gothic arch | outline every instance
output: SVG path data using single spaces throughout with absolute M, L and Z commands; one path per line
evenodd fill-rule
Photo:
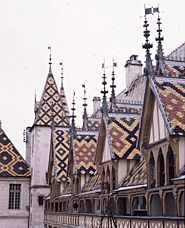
M 170 193 L 166 193 L 164 200 L 165 214 L 167 216 L 173 217 L 176 216 L 176 205 L 174 196 L 172 192 L 168 192 Z
M 169 144 L 167 155 L 167 176 L 168 174 L 167 178 L 168 184 L 172 184 L 173 183 L 172 180 L 174 178 L 175 174 L 175 157 L 172 149 L 170 145 Z
M 80 200 L 79 211 L 79 212 L 84 213 L 85 211 L 85 205 L 84 200 Z
M 158 186 L 164 186 L 165 182 L 165 167 L 164 158 L 161 148 L 159 151 L 157 162 L 157 172 Z
M 179 216 L 181 216 L 185 217 L 185 205 L 184 207 L 185 201 L 185 191 L 183 191 L 180 193 L 179 200 Z
M 86 202 L 86 213 L 93 213 L 92 202 L 90 199 L 87 199 Z
M 148 174 L 149 178 L 149 186 L 150 188 L 154 188 L 156 185 L 155 170 L 155 162 L 152 150 L 150 153 L 149 162 L 149 176 Z
M 162 201 L 159 195 L 160 194 L 155 194 L 151 196 L 150 205 L 150 211 L 152 216 L 162 216 Z
M 126 197 L 119 197 L 117 203 L 117 214 L 120 215 L 127 215 L 128 198 Z

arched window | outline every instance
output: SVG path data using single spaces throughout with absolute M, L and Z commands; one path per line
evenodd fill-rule
M 176 216 L 176 208 L 175 201 L 173 193 L 167 193 L 165 197 L 165 202 L 164 200 L 165 204 L 164 202 L 165 208 L 165 215 L 168 216 Z
M 116 175 L 114 167 L 112 167 L 112 190 L 116 189 Z
M 154 216 L 161 216 L 162 214 L 162 202 L 160 196 L 157 194 L 156 194 L 152 196 L 151 199 L 150 208 L 151 206 L 151 215 Z
M 185 191 L 181 192 L 179 199 L 179 215 L 185 217 Z
M 92 213 L 93 212 L 92 207 L 92 203 L 90 199 L 87 199 L 86 202 L 86 213 Z
M 124 197 L 120 197 L 117 202 L 117 208 L 118 212 L 117 210 L 118 215 L 129 215 L 128 209 L 129 205 L 128 202 L 128 198 Z
M 160 151 L 158 157 L 158 178 L 159 182 L 158 180 L 159 186 L 164 186 L 165 181 L 165 177 L 164 162 L 164 157 L 161 150 Z
M 170 146 L 169 146 L 167 155 L 167 159 L 168 173 L 168 180 L 169 184 L 172 184 L 173 183 L 172 180 L 174 178 L 175 174 L 175 163 L 174 154 Z
M 84 213 L 85 213 L 85 205 L 83 200 L 80 200 L 80 205 L 79 212 Z
M 138 197 L 134 197 L 132 203 L 132 205 L 133 215 L 140 216 L 145 216 L 147 215 L 146 206 L 146 200 L 145 196 L 136 196 Z
M 151 151 L 149 162 L 149 186 L 152 188 L 154 188 L 156 184 L 155 175 L 155 161 L 153 155 L 153 154 Z
M 105 198 L 104 197 L 103 202 L 102 213 L 105 213 L 105 211 L 108 205 L 107 203 L 107 199 Z
M 111 198 L 109 204 L 111 210 L 113 214 L 116 214 L 116 208 L 114 200 L 114 198 Z
M 66 202 L 64 200 L 63 205 L 63 212 L 66 212 Z

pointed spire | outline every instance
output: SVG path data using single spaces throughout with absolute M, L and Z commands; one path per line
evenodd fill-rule
M 143 46 L 144 49 L 146 49 L 146 68 L 144 70 L 145 75 L 149 75 L 154 76 L 154 71 L 151 58 L 150 50 L 153 46 L 149 41 L 150 31 L 148 30 L 148 26 L 149 26 L 148 22 L 146 18 L 146 14 L 145 17 L 145 18 L 143 27 L 145 28 L 144 33 L 144 37 L 146 38 L 145 43 Z
M 162 42 L 164 39 L 162 35 L 161 36 L 162 31 L 161 26 L 162 22 L 161 24 L 160 14 L 158 12 L 158 17 L 157 21 L 158 29 L 157 28 L 158 38 L 157 36 L 156 40 L 158 43 L 157 49 L 157 53 L 155 57 L 155 58 L 157 61 L 156 67 L 156 71 L 157 75 L 163 75 L 163 76 L 165 75 L 164 64 L 164 60 L 163 49 Z
M 110 87 L 111 87 L 111 96 L 110 100 L 111 104 L 111 111 L 113 111 L 113 108 L 115 107 L 113 107 L 115 104 L 116 97 L 115 92 L 116 85 L 115 84 L 115 76 L 114 67 L 117 67 L 117 63 L 113 62 L 115 61 L 113 60 L 112 75 L 112 79 L 111 77 L 112 83 Z
M 52 69 L 51 66 L 52 64 L 51 59 L 52 61 L 51 51 L 51 47 L 48 47 L 49 51 L 50 49 L 49 62 L 49 75 L 53 74 L 52 73 Z
M 86 123 L 88 118 L 87 111 L 87 104 L 86 100 L 87 102 L 86 91 L 85 83 L 83 84 L 82 85 L 83 90 L 84 88 L 84 93 L 83 102 L 84 100 L 83 105 L 84 109 L 83 116 L 83 130 L 87 129 L 86 128 Z
M 64 86 L 63 85 L 63 63 L 61 62 L 59 63 L 61 67 L 61 88 L 62 90 Z
M 73 92 L 73 96 L 72 109 L 71 107 L 72 112 L 71 119 L 71 128 L 73 134 L 75 131 L 75 117 L 76 119 L 75 113 L 75 109 L 76 111 L 75 106 L 75 92 Z
M 102 69 L 104 69 L 103 74 L 103 78 L 102 76 L 103 82 L 102 81 L 103 89 L 101 92 L 103 94 L 102 109 L 102 113 L 106 114 L 108 112 L 108 108 L 106 95 L 108 92 L 106 89 L 106 84 L 107 84 L 106 80 L 105 67 L 105 59 L 104 62 L 102 65 Z

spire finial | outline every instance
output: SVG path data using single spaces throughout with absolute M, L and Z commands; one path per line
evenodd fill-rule
M 149 75 L 149 74 L 153 76 L 154 75 L 154 71 L 151 58 L 150 49 L 154 46 L 149 42 L 150 32 L 148 29 L 148 25 L 149 26 L 148 22 L 146 18 L 146 14 L 145 13 L 145 18 L 143 27 L 145 28 L 144 33 L 145 40 L 145 44 L 143 46 L 144 49 L 146 49 L 146 68 L 144 70 L 145 75 Z
M 63 63 L 61 61 L 59 64 L 61 67 L 61 90 L 63 87 Z
M 71 111 L 72 109 L 72 114 L 71 119 L 72 117 L 71 124 L 72 131 L 74 134 L 75 130 L 75 117 L 76 119 L 75 113 L 75 109 L 76 111 L 75 106 L 75 93 L 73 90 L 73 99 L 72 106 Z
M 162 42 L 164 39 L 162 35 L 161 36 L 162 31 L 161 26 L 162 23 L 161 22 L 160 14 L 158 11 L 158 17 L 157 21 L 158 29 L 157 28 L 158 37 L 156 39 L 157 43 L 158 41 L 157 53 L 155 57 L 156 61 L 157 59 L 156 70 L 156 74 L 159 75 L 163 75 L 164 77 L 165 73 L 164 64 L 164 60 L 163 49 Z
M 84 100 L 83 105 L 84 109 L 83 118 L 84 120 L 87 119 L 87 101 L 86 92 L 86 88 L 85 84 L 86 83 L 82 84 L 82 88 L 84 89 L 84 93 L 83 102 Z
M 111 96 L 110 100 L 111 104 L 111 111 L 115 103 L 116 98 L 115 93 L 115 87 L 116 89 L 115 80 L 115 76 L 114 67 L 117 67 L 117 63 L 113 62 L 115 61 L 113 60 L 112 72 L 112 76 L 111 81 L 112 79 L 112 84 L 110 85 L 111 89 Z
M 103 78 L 102 86 L 103 84 L 103 90 L 100 92 L 103 94 L 102 109 L 102 113 L 107 113 L 108 112 L 108 108 L 106 95 L 108 92 L 106 89 L 106 84 L 107 84 L 106 80 L 105 67 L 105 59 L 104 62 L 102 65 L 102 69 L 105 69 L 103 71 L 103 75 L 102 80 Z
M 50 52 L 49 57 L 49 74 L 52 74 L 52 68 L 51 70 L 52 61 L 51 63 L 52 59 L 51 52 L 51 47 L 48 47 L 48 50 L 50 50 L 49 54 Z
M 0 129 L 2 126 L 2 122 L 0 118 Z

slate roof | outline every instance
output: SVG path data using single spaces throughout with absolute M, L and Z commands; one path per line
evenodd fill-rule
M 113 152 L 116 159 L 139 159 L 140 157 L 140 152 L 136 147 L 136 143 L 138 135 L 139 126 L 140 118 L 128 117 L 109 117 L 108 122 L 108 129 Z
M 41 100 L 39 106 L 34 123 L 34 124 L 38 125 L 47 126 L 51 126 L 52 122 L 52 114 L 53 112 L 54 120 L 54 124 L 57 126 L 68 126 L 69 124 L 69 119 L 66 115 L 65 110 L 66 106 L 64 107 L 62 106 L 61 97 L 59 93 L 52 73 L 49 73 L 47 77 L 46 83 L 44 88 Z
M 17 150 L 5 133 L 2 129 L 1 127 L 0 129 L 0 176 L 3 177 L 30 177 L 31 174 L 30 173 L 28 165 L 26 162 Z
M 74 152 L 75 164 L 75 168 L 77 172 L 83 174 L 87 173 L 92 174 L 95 172 L 96 168 L 94 161 L 97 143 L 97 134 L 93 133 L 92 132 L 91 134 L 86 132 L 83 134 L 78 132 L 74 140 Z
M 138 163 L 134 165 L 134 166 L 128 174 L 121 184 L 122 188 L 124 186 L 135 186 L 145 184 L 147 184 L 147 173 L 146 164 L 145 160 L 143 160 Z
M 54 160 L 54 167 L 55 177 L 63 181 L 66 181 L 67 177 L 67 173 L 68 161 L 70 146 L 70 136 L 69 129 L 63 129 L 57 130 L 57 129 L 53 131 L 53 142 Z
M 185 136 L 185 80 L 177 81 L 167 81 L 164 77 L 163 80 L 157 80 L 155 84 L 156 84 L 158 95 L 165 113 L 167 120 L 171 126 L 172 134 Z

